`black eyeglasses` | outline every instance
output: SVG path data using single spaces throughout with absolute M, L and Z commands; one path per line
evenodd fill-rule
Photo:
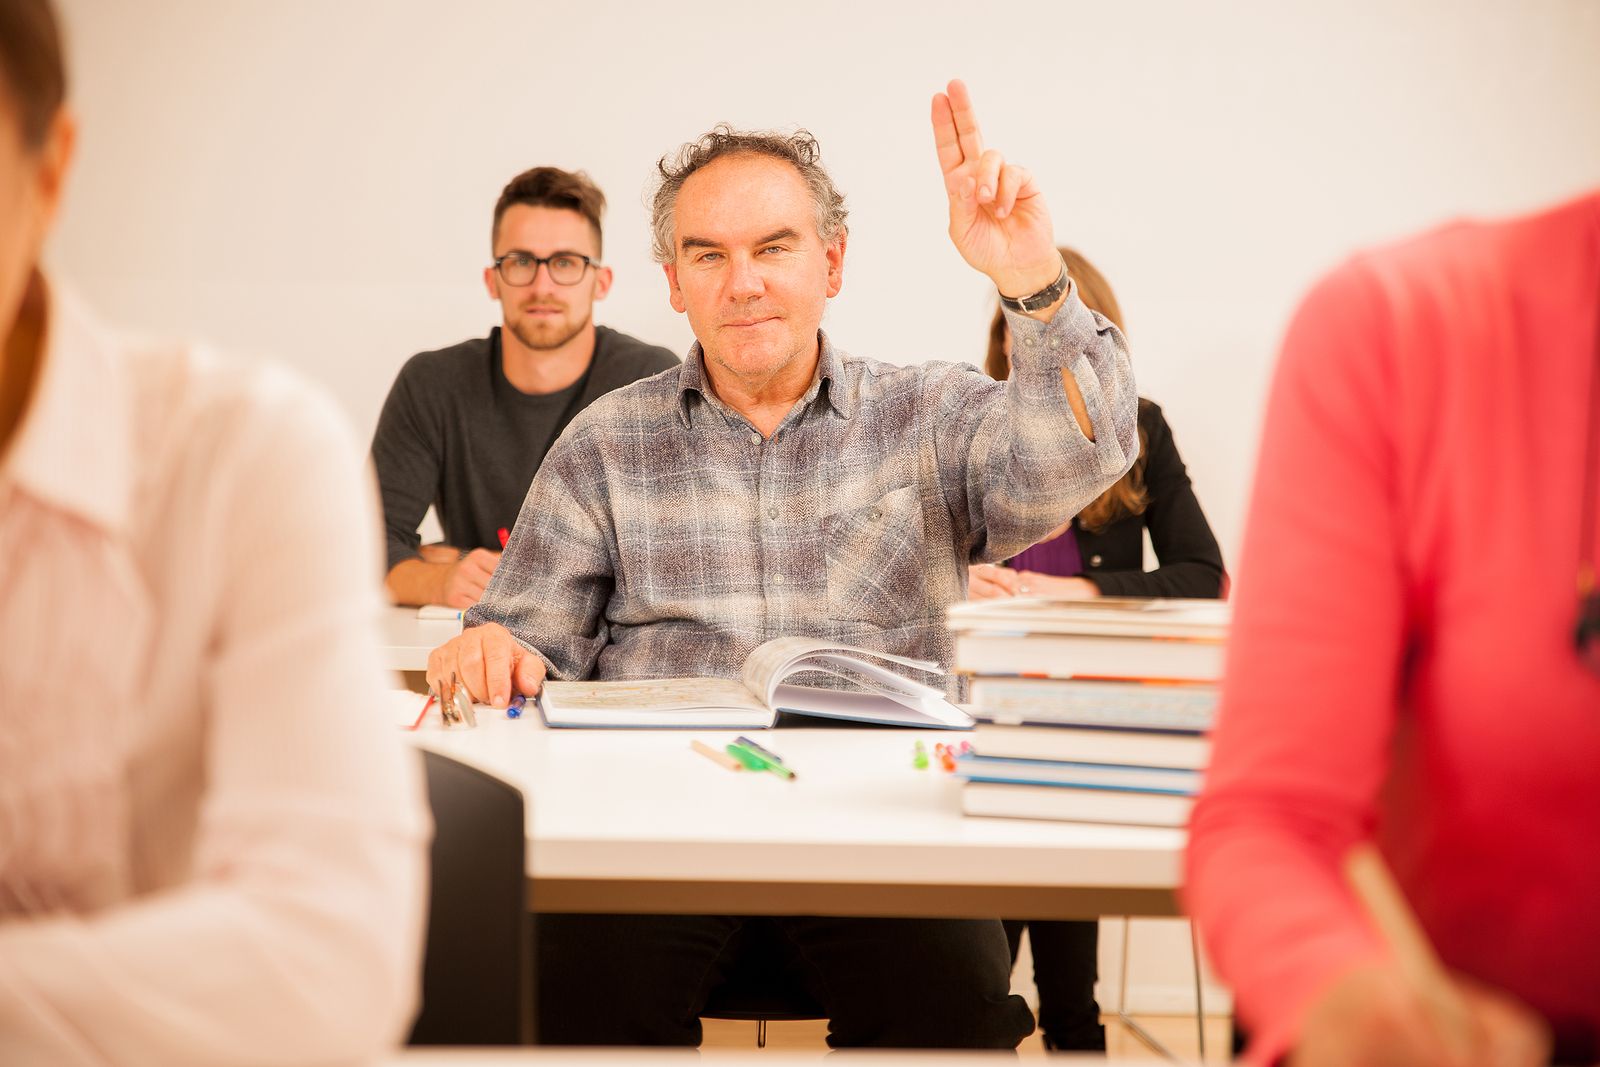
M 589 267 L 598 265 L 590 257 L 572 252 L 558 252 L 548 257 L 539 257 L 523 251 L 513 251 L 494 259 L 493 265 L 502 280 L 508 285 L 518 287 L 533 284 L 540 265 L 546 265 L 552 282 L 565 286 L 574 285 L 581 281 Z

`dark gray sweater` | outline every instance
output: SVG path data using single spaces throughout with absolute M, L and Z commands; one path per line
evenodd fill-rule
M 489 336 L 413 356 L 402 368 L 384 404 L 373 439 L 372 456 L 379 480 L 386 532 L 388 568 L 418 555 L 419 526 L 430 504 L 436 507 L 447 542 L 464 550 L 480 547 L 500 549 L 498 530 L 512 528 L 530 484 L 551 445 L 578 411 L 609 391 L 680 365 L 673 353 L 605 327 L 596 327 L 596 349 L 587 372 L 571 387 L 553 394 L 527 395 L 508 382 L 502 370 L 500 327 Z

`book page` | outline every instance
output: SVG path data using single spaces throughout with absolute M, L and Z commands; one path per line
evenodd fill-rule
M 622 681 L 547 682 L 545 688 L 554 706 L 562 711 L 606 712 L 646 712 L 717 708 L 730 708 L 764 713 L 768 708 L 738 681 L 702 677 Z
M 546 682 L 536 706 L 549 727 L 662 729 L 679 728 L 708 729 L 763 729 L 772 725 L 773 713 L 735 680 L 711 678 L 674 678 L 657 680 Z
M 899 695 L 860 693 L 818 689 L 789 684 L 778 684 L 773 695 L 774 710 L 792 712 L 804 715 L 886 725 L 964 730 L 973 728 L 973 720 L 958 708 L 939 697 L 916 699 Z
M 768 641 L 759 646 L 747 657 L 742 674 L 743 683 L 750 692 L 762 698 L 770 707 L 776 686 L 788 675 L 804 669 L 819 669 L 838 675 L 837 671 L 824 664 L 847 661 L 852 679 L 875 690 L 895 692 L 919 699 L 926 691 L 942 697 L 942 692 L 911 681 L 868 661 L 869 658 L 893 663 L 937 675 L 941 673 L 938 663 L 848 646 L 818 639 L 801 637 L 783 637 Z M 813 665 L 804 662 L 815 658 L 825 662 Z
M 782 676 L 786 678 L 801 671 L 818 671 L 848 681 L 869 692 L 882 692 L 901 695 L 916 701 L 930 696 L 941 699 L 945 696 L 942 690 L 908 678 L 875 664 L 849 656 L 835 653 L 819 652 L 793 664 Z

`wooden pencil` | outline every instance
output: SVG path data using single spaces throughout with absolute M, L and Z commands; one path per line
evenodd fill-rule
M 1348 883 L 1389 946 L 1406 981 L 1419 994 L 1453 1052 L 1462 1060 L 1471 1059 L 1472 1023 L 1470 1012 L 1377 848 L 1369 842 L 1353 847 L 1345 858 L 1344 872 Z
M 744 769 L 742 764 L 737 760 L 723 752 L 698 740 L 692 740 L 691 749 L 727 769 L 737 771 Z

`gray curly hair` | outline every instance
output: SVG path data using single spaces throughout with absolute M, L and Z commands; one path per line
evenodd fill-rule
M 697 140 L 683 145 L 675 152 L 664 155 L 657 162 L 658 179 L 652 197 L 652 252 L 656 261 L 665 265 L 674 259 L 674 206 L 687 178 L 720 157 L 739 154 L 761 154 L 789 163 L 798 171 L 811 194 L 818 236 L 828 243 L 847 233 L 845 200 L 820 162 L 820 148 L 814 136 L 802 128 L 789 135 L 773 131 L 740 131 L 723 122 Z

